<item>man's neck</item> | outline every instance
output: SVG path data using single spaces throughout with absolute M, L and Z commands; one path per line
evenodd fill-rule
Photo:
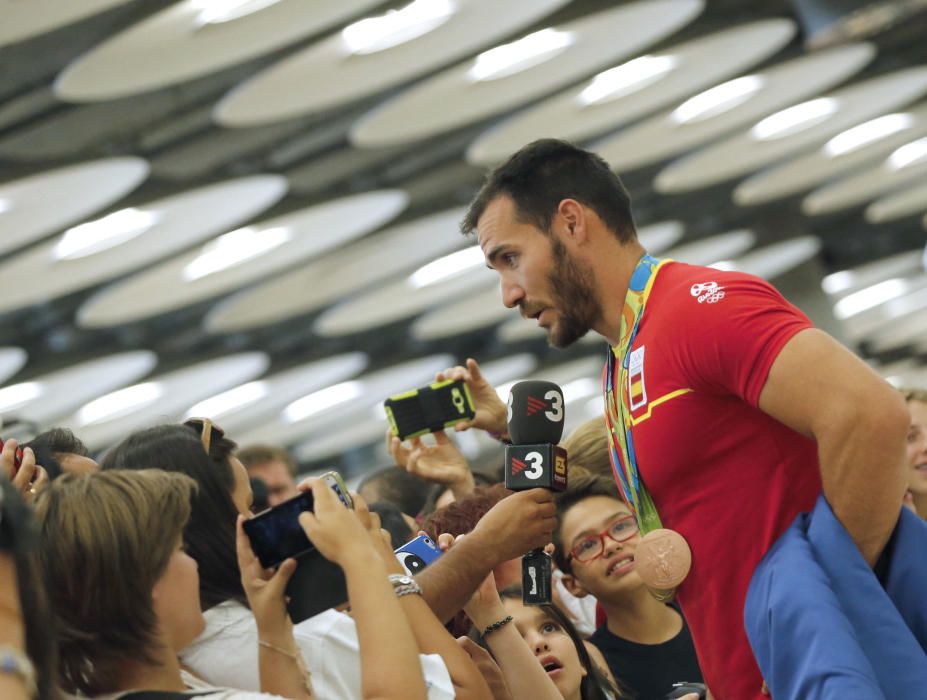
M 607 620 L 606 626 L 611 633 L 628 641 L 644 644 L 658 644 L 668 641 L 678 635 L 682 628 L 682 618 L 676 611 L 665 604 L 656 600 L 645 587 L 641 587 L 629 595 L 623 596 L 621 600 L 613 602 L 599 601 L 605 611 Z
M 638 263 L 646 250 L 636 241 L 629 244 L 617 244 L 617 251 L 607 256 L 602 256 L 601 263 L 595 266 L 595 276 L 597 284 L 601 314 L 599 322 L 592 329 L 607 340 L 611 346 L 617 345 L 620 339 L 621 316 L 631 278 Z
M 914 493 L 913 495 L 914 505 L 918 515 L 923 519 L 927 520 L 927 493 Z

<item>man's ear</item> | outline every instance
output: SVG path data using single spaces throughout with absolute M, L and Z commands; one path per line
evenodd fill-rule
M 566 238 L 573 240 L 578 243 L 585 241 L 587 234 L 587 230 L 586 226 L 587 222 L 585 209 L 581 203 L 574 199 L 568 198 L 560 201 L 557 212 L 560 223 L 559 227 Z
M 590 594 L 572 574 L 563 573 L 562 582 L 567 591 L 577 598 L 582 598 Z

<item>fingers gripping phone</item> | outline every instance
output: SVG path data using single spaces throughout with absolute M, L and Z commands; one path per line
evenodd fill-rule
M 345 577 L 340 567 L 322 556 L 308 538 L 298 521 L 299 513 L 313 510 L 314 500 L 312 492 L 305 492 L 245 521 L 244 526 L 253 550 L 265 568 L 274 568 L 288 558 L 296 558 L 298 566 L 286 586 L 287 609 L 292 622 L 297 623 L 346 602 L 348 598 Z M 336 472 L 328 472 L 320 478 L 335 492 L 346 507 L 353 508 L 353 501 L 340 475 Z
M 311 491 L 306 491 L 245 521 L 244 528 L 250 540 L 252 548 L 264 568 L 274 568 L 288 558 L 296 558 L 315 549 L 298 520 L 300 514 L 305 511 L 312 512 L 314 508 L 314 498 Z M 330 471 L 320 477 L 336 494 L 346 507 L 353 509 L 353 501 L 341 477 L 337 472 Z
M 446 380 L 387 398 L 384 406 L 393 434 L 403 440 L 442 430 L 462 421 L 472 419 L 475 414 L 475 409 L 469 389 L 463 380 Z

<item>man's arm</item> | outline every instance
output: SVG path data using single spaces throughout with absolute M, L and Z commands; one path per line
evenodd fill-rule
M 499 502 L 483 516 L 473 531 L 456 543 L 454 547 L 416 576 L 424 597 L 438 618 L 445 623 L 461 610 L 492 569 L 504 562 L 519 557 L 533 549 L 542 547 L 549 543 L 556 521 L 556 512 L 552 492 L 544 489 L 533 489 L 508 496 Z
M 908 422 L 907 410 L 901 395 L 847 349 L 822 331 L 807 329 L 799 332 L 785 344 L 773 363 L 759 398 L 759 408 L 777 420 L 817 442 L 824 494 L 838 519 L 844 526 L 871 566 L 876 562 L 897 523 L 905 489 L 905 439 Z

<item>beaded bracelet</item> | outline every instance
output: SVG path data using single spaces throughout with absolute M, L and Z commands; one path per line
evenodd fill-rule
M 492 633 L 503 627 L 508 623 L 512 622 L 513 618 L 510 614 L 504 618 L 493 623 L 488 626 L 483 630 L 482 635 L 484 639 Z

